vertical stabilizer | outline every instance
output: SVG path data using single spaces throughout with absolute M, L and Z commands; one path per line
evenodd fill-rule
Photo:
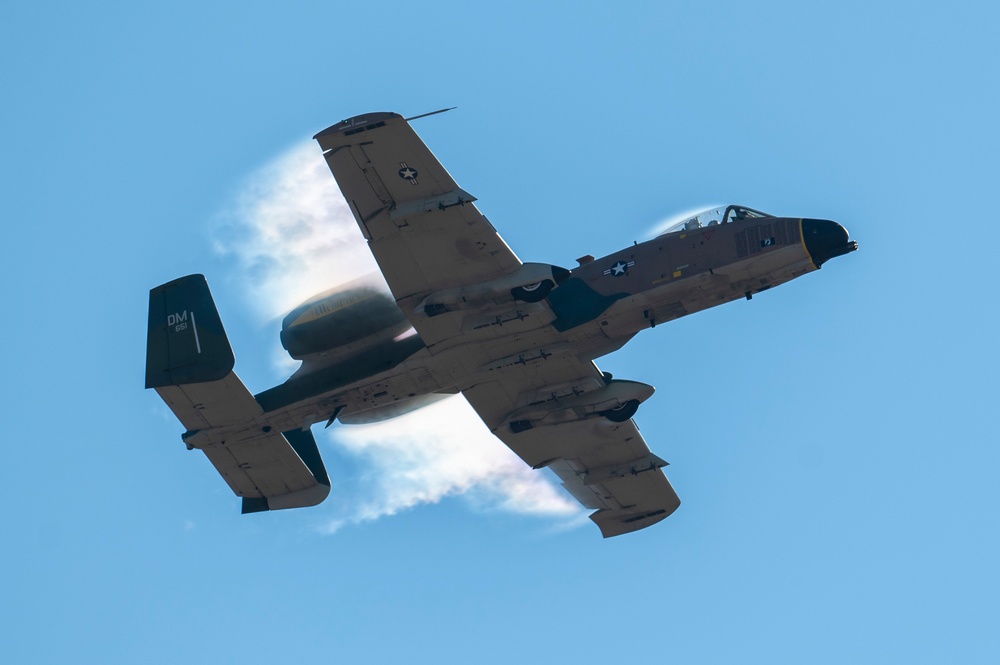
M 209 382 L 223 379 L 234 369 L 234 356 L 206 280 L 201 273 L 180 278 L 150 290 L 146 370 L 146 388 Z

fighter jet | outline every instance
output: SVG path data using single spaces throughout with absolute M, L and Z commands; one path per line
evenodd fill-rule
M 680 506 L 679 498 L 662 470 L 666 462 L 651 451 L 632 418 L 653 392 L 651 385 L 615 378 L 597 368 L 593 360 L 620 348 L 639 332 L 723 303 L 746 298 L 821 268 L 828 260 L 859 248 L 841 224 L 823 219 L 778 217 L 735 204 L 709 210 L 678 223 L 657 237 L 598 258 L 584 256 L 571 268 L 520 261 L 475 204 L 476 198 L 458 185 L 400 114 L 381 112 L 352 117 L 314 136 L 392 293 L 360 281 L 315 296 L 290 312 L 282 323 L 281 343 L 301 365 L 284 383 L 253 396 L 234 372 L 234 356 L 204 275 L 189 275 L 150 290 L 145 388 L 154 388 L 186 429 L 181 438 L 188 448 L 202 450 L 242 502 L 242 513 L 318 505 L 329 495 L 331 485 L 310 426 L 317 423 L 370 423 L 395 417 L 460 392 L 498 438 L 534 469 L 551 468 L 607 538 L 632 532 L 662 521 Z

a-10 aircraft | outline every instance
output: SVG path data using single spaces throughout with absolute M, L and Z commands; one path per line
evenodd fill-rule
M 330 493 L 329 479 L 310 428 L 316 422 L 371 423 L 400 415 L 460 391 L 496 436 L 533 468 L 553 470 L 607 538 L 634 531 L 661 521 L 675 511 L 681 502 L 662 470 L 666 463 L 650 450 L 631 417 L 655 389 L 643 383 L 612 378 L 592 361 L 621 347 L 638 332 L 714 306 L 756 294 L 820 268 L 827 260 L 858 249 L 843 226 L 828 220 L 778 217 L 734 205 L 705 212 L 673 226 L 660 236 L 599 258 L 583 257 L 573 269 L 538 263 L 522 263 L 474 204 L 476 198 L 458 186 L 401 115 L 382 112 L 349 118 L 318 133 L 316 140 L 388 284 L 392 296 L 362 281 L 319 294 L 293 310 L 283 321 L 280 341 L 301 367 L 282 384 L 253 396 L 234 373 L 234 356 L 204 276 L 193 274 L 154 288 L 150 292 L 146 387 L 155 389 L 187 429 L 182 438 L 189 449 L 201 449 L 240 498 L 243 513 L 317 505 Z

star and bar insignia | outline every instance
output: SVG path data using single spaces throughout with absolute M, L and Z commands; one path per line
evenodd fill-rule
M 627 274 L 629 268 L 633 267 L 636 263 L 634 260 L 626 262 L 620 260 L 609 268 L 603 271 L 603 275 L 611 275 L 617 277 L 622 276 Z
M 400 162 L 400 167 L 398 173 L 401 178 L 408 181 L 413 185 L 417 185 L 418 184 L 417 180 L 418 172 L 414 169 L 410 167 L 404 162 Z

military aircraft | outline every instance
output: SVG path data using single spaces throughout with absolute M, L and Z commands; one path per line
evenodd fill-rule
M 191 274 L 150 291 L 146 379 L 188 430 L 181 436 L 188 449 L 201 449 L 241 500 L 243 513 L 317 505 L 330 494 L 330 482 L 310 427 L 317 422 L 368 423 L 393 418 L 460 391 L 493 433 L 531 467 L 552 469 L 607 537 L 633 532 L 664 520 L 681 502 L 663 472 L 666 462 L 650 450 L 631 417 L 655 389 L 643 383 L 618 379 L 598 369 L 592 360 L 620 348 L 639 332 L 701 310 L 755 294 L 820 268 L 828 260 L 858 249 L 842 225 L 823 219 L 778 217 L 736 205 L 709 210 L 678 223 L 659 236 L 599 258 L 584 256 L 573 269 L 539 263 L 522 263 L 476 206 L 476 197 L 461 189 L 413 130 L 408 117 L 382 112 L 353 117 L 319 132 L 315 137 L 392 294 L 360 281 L 315 296 L 292 311 L 282 322 L 281 343 L 301 365 L 284 383 L 253 396 L 234 372 L 234 355 L 204 276 Z

